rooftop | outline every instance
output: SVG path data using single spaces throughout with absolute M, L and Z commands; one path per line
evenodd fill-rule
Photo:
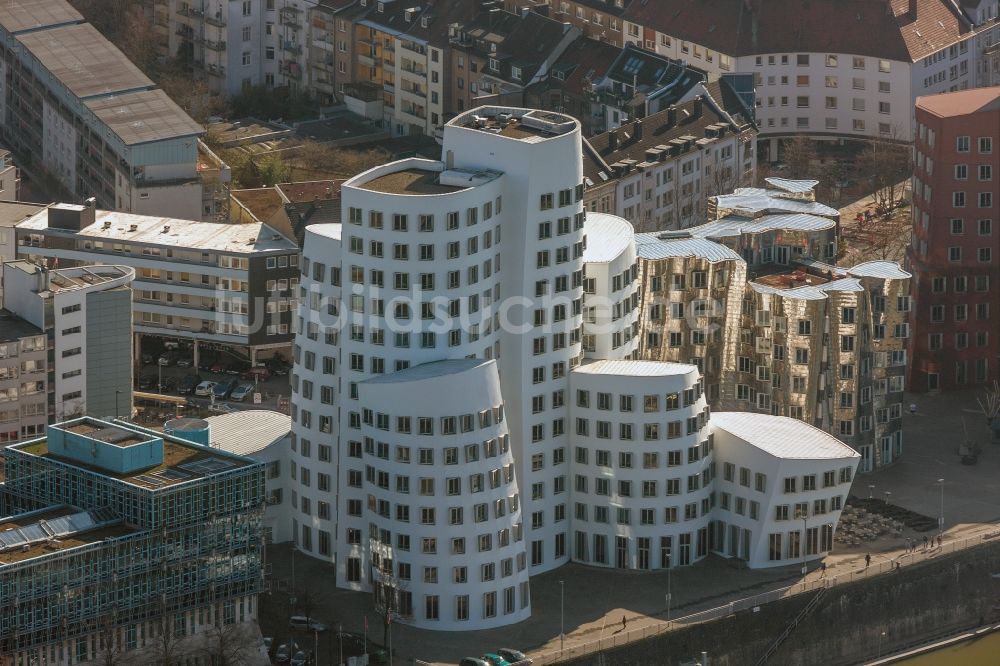
M 636 234 L 637 253 L 639 257 L 650 260 L 654 260 L 681 257 L 696 257 L 705 259 L 711 263 L 726 261 L 745 261 L 738 253 L 726 246 L 707 239 L 697 238 L 692 238 L 688 235 L 683 236 L 657 232 Z
M 28 337 L 41 335 L 45 332 L 32 324 L 6 309 L 0 309 L 0 341 L 7 342 L 11 342 Z
M 733 215 L 685 230 L 693 237 L 713 239 L 738 236 L 744 234 L 759 234 L 774 231 L 819 231 L 834 228 L 837 224 L 829 218 L 806 214 L 775 214 L 752 218 Z
M 48 292 L 55 293 L 101 285 L 116 279 L 134 277 L 134 269 L 126 266 L 108 265 L 89 265 L 63 269 L 48 269 L 26 260 L 19 260 L 2 264 L 5 270 L 17 270 L 30 275 L 36 275 L 42 272 L 46 273 L 48 277 Z
M 458 191 L 465 188 L 440 184 L 439 179 L 442 172 L 413 168 L 408 168 L 378 176 L 370 180 L 357 183 L 358 187 L 368 190 L 392 194 L 413 195 L 428 195 L 443 194 Z
M 44 205 L 38 204 L 8 201 L 0 201 L 0 227 L 12 227 L 44 209 Z
M 8 33 L 15 34 L 35 30 L 46 27 L 66 23 L 78 23 L 84 20 L 82 15 L 78 12 L 65 0 L 4 0 L 0 5 L 0 27 Z
M 66 506 L 58 506 L 0 519 L 0 565 L 10 564 L 80 546 L 99 542 L 105 539 L 135 533 L 136 530 L 98 511 L 79 511 Z
M 361 382 L 366 385 L 400 383 L 418 381 L 446 376 L 463 372 L 485 365 L 494 363 L 494 361 L 474 358 L 464 358 L 460 359 L 449 359 L 420 364 L 403 370 L 387 374 L 377 375 Z
M 300 138 L 321 142 L 338 141 L 385 135 L 382 131 L 374 128 L 371 122 L 362 116 L 347 112 L 342 112 L 322 119 L 304 122 L 296 125 L 296 135 Z
M 949 117 L 962 116 L 980 112 L 993 111 L 1000 109 L 1000 86 L 984 88 L 978 88 L 961 91 L 918 97 L 916 101 L 916 107 L 939 117 Z
M 612 261 L 623 253 L 629 246 L 634 236 L 633 226 L 626 219 L 613 215 L 604 213 L 588 212 L 585 219 L 584 231 L 587 237 L 587 245 L 584 252 L 583 259 L 584 263 L 606 263 Z
M 60 82 L 76 96 L 83 99 L 120 92 L 153 88 L 154 83 L 144 74 L 117 48 L 112 45 L 98 30 L 88 23 L 61 26 L 36 32 L 22 34 L 17 38 L 32 55 Z
M 778 273 L 760 277 L 755 281 L 759 284 L 777 289 L 791 289 L 806 286 L 817 286 L 825 284 L 829 281 L 825 278 L 820 276 L 809 274 L 803 271 L 799 270 L 786 273 Z
M 600 360 L 592 363 L 581 365 L 573 371 L 577 373 L 603 375 L 626 376 L 671 376 L 686 375 L 699 372 L 695 365 L 668 362 L 635 360 Z
M 101 475 L 115 478 L 140 487 L 153 490 L 183 482 L 207 477 L 219 473 L 248 466 L 252 462 L 229 455 L 221 454 L 213 449 L 158 433 L 163 439 L 163 460 L 160 464 L 131 473 L 116 473 L 106 469 L 85 464 L 49 453 L 47 438 L 43 438 L 12 446 L 7 448 L 43 458 L 51 458 L 70 466 L 89 470 Z
M 909 273 L 902 269 L 898 263 L 893 261 L 877 260 L 859 264 L 847 270 L 849 275 L 857 277 L 871 277 L 887 279 L 905 279 L 913 276 Z
M 210 416 L 205 419 L 210 427 L 210 444 L 214 448 L 239 455 L 252 455 L 287 437 L 291 431 L 291 416 L 274 411 L 264 410 L 246 410 L 232 413 Z
M 512 107 L 503 107 L 481 106 L 461 114 L 449 121 L 446 125 L 478 130 L 496 135 L 528 142 L 537 142 L 568 133 L 578 128 L 580 123 L 570 116 L 555 112 Z
M 773 456 L 786 459 L 836 459 L 859 458 L 860 454 L 832 435 L 802 421 L 788 417 L 746 412 L 713 412 L 710 421 L 714 427 L 719 428 Z
M 720 215 L 725 215 L 731 212 L 751 217 L 763 214 L 802 213 L 837 219 L 840 215 L 838 210 L 805 197 L 803 191 L 792 193 L 785 189 L 768 189 L 750 187 L 735 189 L 732 193 L 713 197 Z M 813 181 L 782 181 L 786 183 L 800 183 Z
M 281 194 L 273 187 L 264 187 L 262 188 L 231 190 L 231 197 L 244 207 L 259 221 L 268 221 L 284 204 Z
M 342 234 L 343 228 L 341 223 L 330 223 L 328 224 L 322 224 L 310 225 L 308 228 L 308 232 L 323 237 L 338 240 L 342 239 Z
M 340 187 L 344 179 L 333 180 L 303 181 L 277 184 L 275 187 L 288 203 L 304 203 L 320 199 L 333 199 L 339 197 Z
M 144 90 L 144 91 L 113 95 L 89 100 L 85 103 L 91 111 L 114 132 L 125 145 L 134 145 L 178 138 L 200 136 L 206 133 L 204 128 L 189 116 L 161 90 Z
M 249 254 L 261 252 L 296 251 L 298 246 L 264 223 L 219 223 L 195 221 L 100 210 L 96 211 L 95 222 L 79 231 L 49 228 L 47 211 L 43 210 L 29 219 L 19 224 L 17 229 L 47 232 L 54 235 L 72 235 L 97 239 L 171 247 L 209 250 L 237 254 Z

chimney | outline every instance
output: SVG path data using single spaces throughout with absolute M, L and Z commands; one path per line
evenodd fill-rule
M 908 11 L 909 17 L 914 21 L 917 17 L 917 0 L 909 0 L 908 7 Z
M 619 138 L 616 130 L 609 131 L 608 144 L 610 151 L 617 151 L 619 147 Z
M 701 117 L 703 109 L 703 98 L 700 94 L 699 96 L 695 97 L 694 101 L 693 116 L 697 118 Z
M 675 126 L 677 122 L 677 110 L 675 106 L 671 105 L 667 110 L 667 127 L 671 128 Z
M 641 140 L 643 136 L 643 132 L 642 123 L 641 119 L 636 119 L 633 124 L 633 138 L 637 141 Z

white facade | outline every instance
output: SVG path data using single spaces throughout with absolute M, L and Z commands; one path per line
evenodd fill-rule
M 528 577 L 571 561 L 640 569 L 691 563 L 725 544 L 724 526 L 713 501 L 715 460 L 711 422 L 696 366 L 635 360 L 639 280 L 633 227 L 618 217 L 593 214 L 584 226 L 580 124 L 565 115 L 518 109 L 483 107 L 457 117 L 444 128 L 444 162 L 408 159 L 372 169 L 343 184 L 343 224 L 313 225 L 306 230 L 292 389 L 292 440 L 288 472 L 292 536 L 301 552 L 335 563 L 337 586 L 373 592 L 376 605 L 423 629 L 470 630 L 513 624 L 530 616 Z M 592 363 L 582 366 L 584 332 L 593 338 Z

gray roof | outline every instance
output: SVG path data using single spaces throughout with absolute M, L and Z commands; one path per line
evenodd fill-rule
M 151 88 L 155 84 L 133 64 L 119 49 L 115 47 L 90 24 L 82 23 L 63 26 L 41 31 L 23 34 L 17 38 L 24 46 L 48 71 L 77 97 L 86 98 L 118 92 Z
M 83 16 L 65 0 L 3 0 L 0 4 L 0 27 L 8 33 L 13 34 L 35 30 L 49 26 L 67 23 L 78 23 L 83 21 Z
M 801 300 L 825 300 L 828 296 L 821 287 L 807 285 L 788 289 L 783 289 L 755 282 L 750 282 L 749 285 L 756 293 L 773 294 L 786 298 Z
M 859 280 L 855 278 L 848 277 L 832 281 L 818 287 L 824 291 L 839 291 L 860 292 L 864 291 Z
M 0 201 L 0 227 L 11 227 L 39 212 L 45 207 L 44 205 L 10 201 Z
M 41 329 L 6 309 L 0 309 L 0 341 L 12 341 L 27 337 L 40 335 L 44 332 Z
M 728 247 L 710 240 L 699 238 L 676 238 L 660 239 L 657 233 L 642 233 L 635 236 L 638 256 L 644 259 L 653 260 L 680 257 L 698 257 L 706 259 L 711 263 L 726 261 L 744 261 L 740 255 Z
M 656 361 L 634 360 L 599 360 L 579 367 L 572 372 L 584 374 L 611 375 L 618 376 L 642 376 L 651 377 L 685 375 L 698 372 L 697 366 L 679 363 Z
M 161 90 L 147 90 L 143 91 L 114 95 L 88 100 L 85 105 L 127 145 L 133 145 L 184 137 L 199 136 L 205 133 L 204 128 L 189 116 Z
M 859 458 L 860 454 L 849 446 L 832 435 L 802 421 L 788 417 L 746 412 L 713 412 L 710 422 L 714 427 L 722 429 L 768 454 L 779 458 L 790 459 L 836 459 Z
M 764 180 L 771 186 L 789 193 L 803 193 L 812 192 L 819 182 L 818 180 L 795 180 L 776 177 L 769 177 Z
M 244 410 L 205 418 L 210 427 L 210 446 L 234 454 L 251 456 L 288 436 L 291 431 L 291 416 L 279 412 L 267 410 Z
M 832 217 L 839 216 L 838 210 L 817 202 L 785 197 L 782 192 L 757 188 L 737 188 L 732 194 L 720 195 L 715 198 L 719 209 L 734 209 L 744 213 L 749 216 L 766 213 L 803 213 Z
M 912 277 L 911 274 L 901 268 L 897 262 L 880 260 L 876 260 L 859 264 L 851 268 L 847 269 L 848 274 L 857 277 L 870 277 L 886 279 L 903 279 Z
M 366 385 L 400 383 L 418 381 L 460 373 L 488 364 L 494 363 L 494 361 L 474 358 L 464 358 L 460 359 L 450 359 L 428 362 L 399 371 L 386 374 L 381 374 L 365 380 L 361 383 Z
M 800 213 L 798 214 L 783 214 L 765 215 L 761 217 L 751 218 L 733 215 L 689 229 L 692 236 L 702 238 L 720 238 L 738 236 L 742 234 L 756 234 L 779 230 L 784 231 L 818 231 L 835 227 L 835 222 L 825 217 Z

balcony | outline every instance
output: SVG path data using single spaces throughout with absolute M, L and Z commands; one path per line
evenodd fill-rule
M 298 63 L 291 61 L 283 61 L 280 66 L 280 73 L 284 76 L 298 80 L 302 79 L 302 70 Z
M 201 40 L 206 48 L 211 50 L 220 52 L 226 50 L 226 41 L 216 41 L 204 39 L 205 40 Z
M 299 55 L 302 53 L 302 49 L 301 45 L 293 42 L 286 41 L 282 43 L 281 48 L 283 51 L 297 55 Z
M 205 22 L 211 25 L 219 28 L 223 28 L 227 26 L 226 18 L 220 13 L 222 12 L 217 12 L 214 16 L 210 15 L 205 16 Z
M 226 69 L 224 66 L 213 64 L 208 64 L 205 68 L 209 75 L 218 77 L 225 78 L 226 74 Z
M 189 17 L 201 17 L 205 14 L 202 10 L 186 6 L 181 6 L 177 11 L 178 15 Z

